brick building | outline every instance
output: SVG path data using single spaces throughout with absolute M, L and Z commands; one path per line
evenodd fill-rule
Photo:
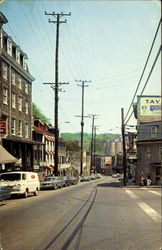
M 8 21 L 0 11 L 0 121 L 5 127 L 3 131 L 1 129 L 1 144 L 13 155 L 20 160 L 22 170 L 33 170 L 33 158 L 32 125 L 32 82 L 34 79 L 30 74 L 27 63 L 27 56 L 13 40 L 3 29 L 3 24 L 7 23 Z M 12 171 L 12 166 L 6 166 L 6 171 L 10 167 Z

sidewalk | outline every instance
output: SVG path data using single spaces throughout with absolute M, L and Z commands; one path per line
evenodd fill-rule
M 124 186 L 122 181 L 119 181 L 119 183 L 121 187 L 134 188 L 162 188 L 162 184 L 160 185 L 161 184 L 157 185 L 143 186 L 137 185 L 132 181 L 134 180 L 129 179 L 127 182 L 126 186 Z

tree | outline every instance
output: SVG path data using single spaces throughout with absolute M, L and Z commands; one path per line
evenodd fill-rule
M 71 163 L 73 163 L 79 160 L 80 158 L 80 150 L 81 150 L 79 145 L 78 142 L 79 141 L 67 141 L 65 142 L 66 148 L 66 149 L 68 157 L 68 161 Z
M 39 118 L 42 122 L 49 123 L 50 123 L 50 119 L 45 116 L 42 112 L 36 105 L 37 104 L 32 103 L 32 108 L 33 118 Z

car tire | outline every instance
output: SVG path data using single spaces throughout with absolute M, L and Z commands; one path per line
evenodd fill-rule
M 26 189 L 23 195 L 24 198 L 27 198 L 28 197 L 28 193 Z
M 37 188 L 34 193 L 34 196 L 38 196 L 38 188 Z

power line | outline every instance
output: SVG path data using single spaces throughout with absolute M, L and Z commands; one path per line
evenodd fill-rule
M 156 30 L 152 44 L 148 55 L 145 63 L 144 68 L 143 70 L 139 81 L 135 92 L 133 98 L 129 107 L 126 115 L 124 119 L 124 123 L 126 119 L 131 108 L 135 98 L 140 85 L 142 79 L 146 68 L 151 54 L 156 38 L 159 30 L 162 19 L 162 17 L 159 22 L 158 26 Z
M 146 87 L 151 75 L 156 63 L 162 49 L 162 44 L 159 49 L 153 64 L 148 76 L 143 88 L 140 94 L 140 97 L 142 95 Z M 131 114 L 127 120 L 124 125 L 126 125 L 130 119 L 134 111 L 132 111 Z M 137 105 L 139 101 L 140 100 L 137 100 Z

